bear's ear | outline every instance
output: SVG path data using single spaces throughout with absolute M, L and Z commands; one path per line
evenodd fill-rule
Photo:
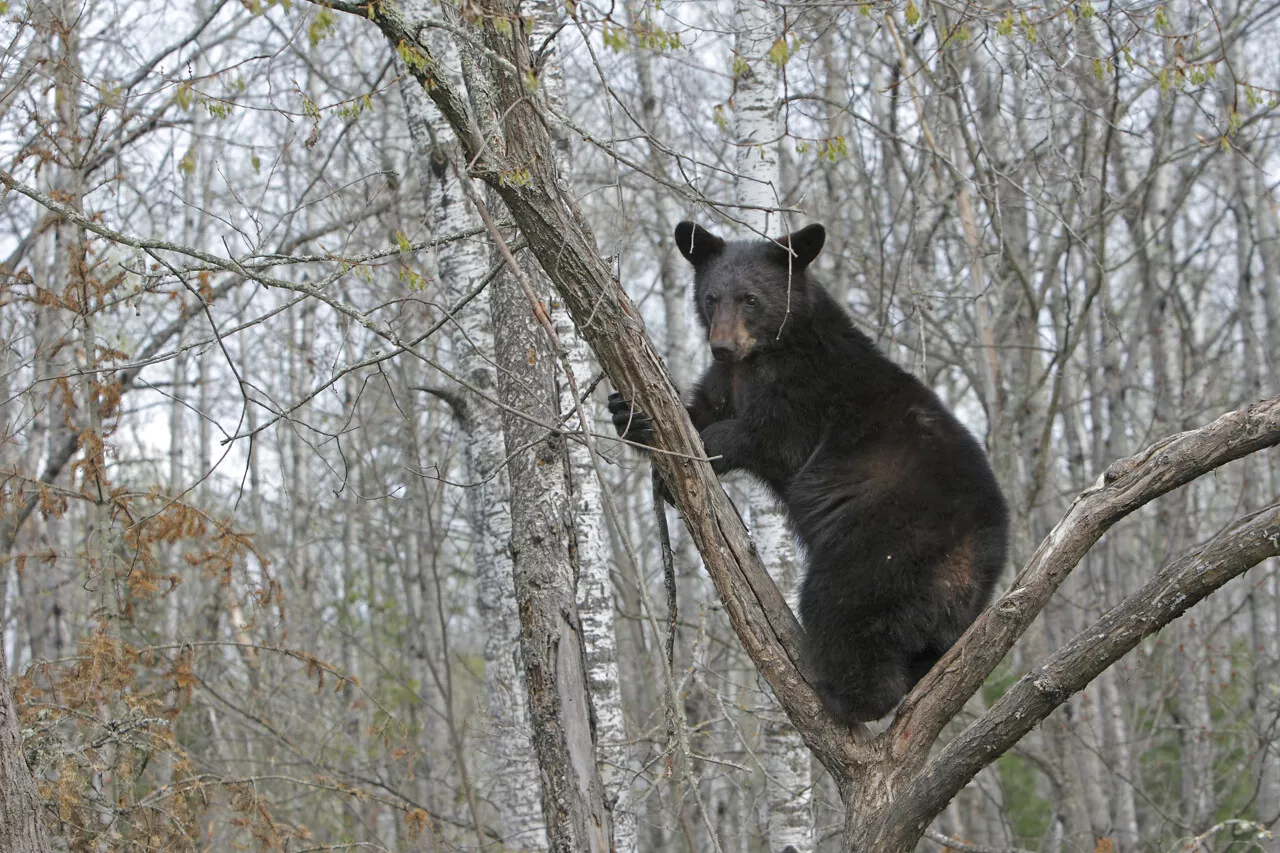
M 777 239 L 775 243 L 783 249 L 780 253 L 782 263 L 787 263 L 788 253 L 784 250 L 789 249 L 794 252 L 794 256 L 791 260 L 792 267 L 797 270 L 805 268 L 817 257 L 825 242 L 825 228 L 820 224 L 815 223 L 800 230 Z
M 725 248 L 725 241 L 693 222 L 683 221 L 676 226 L 675 238 L 678 249 L 689 262 L 696 267 L 720 254 Z

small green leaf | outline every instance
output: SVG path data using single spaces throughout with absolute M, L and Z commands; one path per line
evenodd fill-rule
M 723 104 L 717 104 L 713 109 L 713 122 L 722 133 L 729 133 L 729 124 Z
M 308 40 L 313 47 L 326 38 L 331 35 L 336 25 L 336 17 L 330 9 L 321 8 L 308 27 Z
M 908 27 L 915 27 L 920 20 L 920 12 L 913 0 L 909 0 L 904 11 L 905 19 Z
M 232 110 L 231 105 L 224 102 L 201 97 L 199 103 L 206 109 L 210 116 L 221 120 L 225 119 L 230 115 Z
M 785 39 L 781 37 L 775 40 L 767 53 L 767 57 L 772 64 L 780 68 L 784 66 L 787 62 L 790 54 Z
M 602 30 L 602 39 L 605 45 L 616 53 L 621 53 L 626 51 L 628 47 L 626 32 L 622 27 L 612 27 L 606 24 Z
M 407 267 L 402 267 L 399 276 L 401 281 L 406 283 L 410 291 L 421 291 L 426 289 L 426 281 L 424 277 Z
M 829 162 L 834 163 L 841 159 L 847 158 L 849 153 L 847 142 L 844 136 L 837 136 L 822 140 L 819 147 L 818 154 L 820 158 Z
M 1019 11 L 1019 23 L 1023 30 L 1025 36 L 1030 43 L 1035 44 L 1037 40 L 1036 30 L 1024 11 Z
M 670 33 L 657 25 L 647 15 L 636 22 L 635 27 L 636 42 L 644 49 L 656 51 L 665 51 L 678 49 L 682 46 L 679 33 Z

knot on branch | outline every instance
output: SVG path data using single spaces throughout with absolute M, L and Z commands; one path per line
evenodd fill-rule
M 1027 590 L 1023 587 L 1016 586 L 995 602 L 994 610 L 1004 617 L 1016 614 L 1022 609 Z M 983 620 L 985 616 L 980 616 L 978 620 Z
M 1056 675 L 1049 671 L 1042 668 L 1032 675 L 1031 684 L 1041 694 L 1053 701 L 1056 706 L 1069 697 L 1070 693 L 1059 681 Z
M 1140 463 L 1138 460 L 1132 457 L 1118 459 L 1105 469 L 1102 476 L 1102 485 L 1109 485 L 1127 475 L 1137 468 Z

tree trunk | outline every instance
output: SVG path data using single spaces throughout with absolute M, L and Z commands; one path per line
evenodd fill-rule
M 769 54 L 777 40 L 786 38 L 780 17 L 771 4 L 749 0 L 737 0 L 735 7 L 735 80 L 734 113 L 736 144 L 735 178 L 739 217 L 748 238 L 780 236 L 787 229 L 778 211 L 782 195 L 779 151 L 782 134 L 779 65 Z M 765 685 L 761 711 L 760 761 L 766 778 L 765 821 L 770 851 L 777 853 L 790 846 L 799 853 L 813 851 L 815 842 L 812 797 L 811 758 L 801 738 Z M 784 511 L 775 497 L 759 484 L 750 485 L 749 514 L 752 535 L 762 560 L 784 597 L 794 607 L 797 584 L 797 559 Z
M 614 853 L 633 853 L 637 846 L 637 826 L 629 787 L 638 770 L 631 756 L 618 673 L 618 646 L 605 503 L 600 474 L 592 457 L 595 448 L 584 441 L 567 442 L 567 483 L 573 557 L 577 589 L 576 600 L 585 656 L 586 678 L 593 715 L 598 771 L 612 825 Z M 577 400 L 593 370 L 590 351 L 561 302 L 552 295 L 550 318 L 564 352 L 561 367 L 573 375 L 560 375 L 558 409 L 569 431 L 594 431 L 592 399 Z M 560 53 L 553 40 L 563 21 L 554 2 L 536 0 L 531 5 L 533 12 L 532 38 L 544 47 L 545 66 L 540 93 L 545 97 L 553 115 L 565 110 Z M 554 123 L 549 127 L 559 155 L 568 163 L 572 155 L 566 130 Z M 531 278 L 540 292 L 555 294 L 539 268 Z
M 51 853 L 50 840 L 40 815 L 41 806 L 32 775 L 23 752 L 13 688 L 5 667 L 4 632 L 0 632 L 0 849 L 12 853 Z
M 510 474 L 512 518 L 511 550 L 514 564 L 515 598 L 520 613 L 520 644 L 527 686 L 533 740 L 542 779 L 543 808 L 551 849 L 562 853 L 610 850 L 612 831 L 597 768 L 582 630 L 576 609 L 574 568 L 570 561 L 570 517 L 564 465 L 563 437 L 506 410 L 502 420 Z M 500 397 L 512 408 L 539 416 L 543 421 L 556 420 L 554 358 L 515 273 L 505 272 L 495 281 L 491 293 Z
M 512 563 L 510 498 L 502 424 L 497 407 L 477 394 L 463 393 L 463 405 L 456 410 L 467 438 L 463 454 L 472 542 L 472 557 L 476 573 L 481 621 L 484 629 L 485 689 L 495 748 L 488 754 L 489 800 L 496 805 L 504 844 L 519 850 L 545 850 L 547 843 L 542 814 L 538 770 L 534 757 L 524 679 L 518 653 L 519 627 Z M 436 235 L 479 226 L 480 220 L 463 190 L 452 131 L 432 107 L 420 84 L 405 74 L 401 87 L 410 129 L 419 158 L 418 171 L 422 179 L 428 229 Z M 481 298 L 456 313 L 448 329 L 454 369 L 476 387 L 489 392 L 499 387 L 494 364 L 494 327 L 488 300 Z M 459 305 L 485 278 L 488 267 L 486 250 L 480 241 L 457 242 L 437 251 L 436 268 L 446 304 Z M 436 8 L 424 2 L 405 3 L 406 13 L 424 21 Z M 446 66 L 452 68 L 457 57 L 447 39 L 439 42 Z

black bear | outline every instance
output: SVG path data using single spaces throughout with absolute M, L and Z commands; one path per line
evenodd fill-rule
M 824 245 L 825 230 L 815 224 L 780 239 L 728 242 L 687 221 L 674 232 L 679 250 L 695 268 L 695 305 L 715 360 L 698 383 L 688 411 L 718 475 L 741 468 L 766 483 L 781 500 L 808 562 L 799 597 L 799 616 L 805 631 L 805 652 L 827 710 L 846 725 L 885 716 L 958 638 L 988 601 L 1006 555 L 1007 508 L 983 449 L 929 388 L 886 358 L 806 270 Z M 621 437 L 647 444 L 653 437 L 649 419 L 616 393 L 609 398 L 613 422 Z

